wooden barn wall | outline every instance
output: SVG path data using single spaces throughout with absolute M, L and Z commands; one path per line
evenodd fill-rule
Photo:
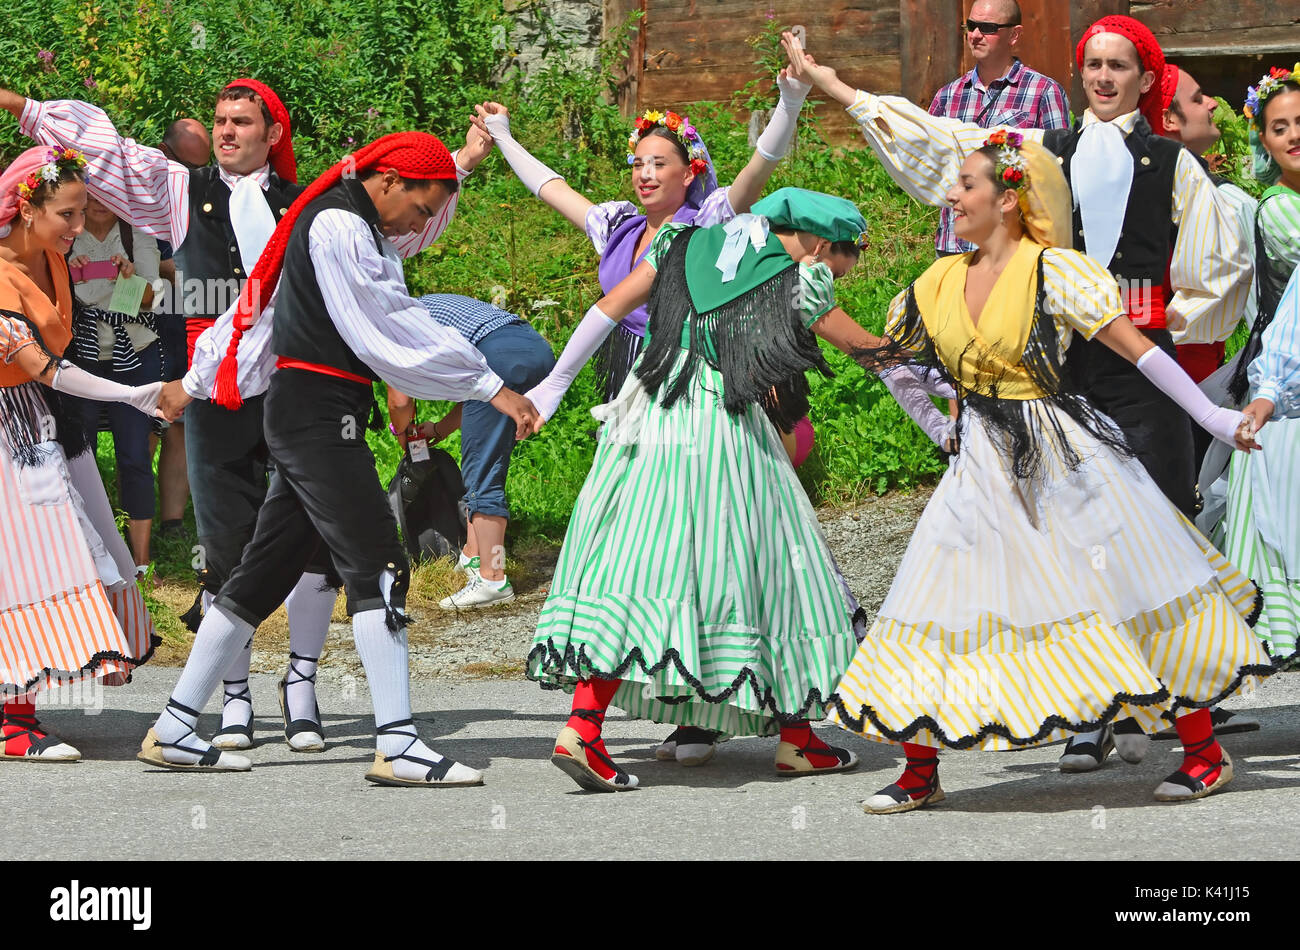
M 782 23 L 803 25 L 809 50 L 837 68 L 844 81 L 881 93 L 899 94 L 926 106 L 939 87 L 973 66 L 960 25 L 974 0 L 827 0 L 817 3 L 780 0 L 603 0 L 607 38 L 637 9 L 645 13 L 635 37 L 619 102 L 626 113 L 667 105 L 682 107 L 701 100 L 726 101 L 756 75 L 755 53 L 746 40 L 762 31 L 770 15 Z M 1018 53 L 1027 64 L 1063 83 L 1076 113 L 1085 107 L 1074 59 L 1075 42 L 1089 24 L 1108 14 L 1130 14 L 1151 27 L 1172 59 L 1192 72 L 1207 91 L 1235 102 L 1265 66 L 1300 59 L 1300 3 L 1293 0 L 1020 0 L 1025 25 Z M 828 136 L 841 140 L 857 134 L 840 108 L 823 106 L 819 113 Z
M 642 33 L 644 51 L 634 97 L 627 96 L 625 103 L 638 111 L 667 105 L 682 106 L 703 100 L 726 101 L 756 76 L 755 55 L 747 40 L 763 30 L 769 10 L 780 23 L 803 26 L 808 48 L 833 64 L 846 81 L 872 89 L 898 91 L 902 82 L 899 40 L 899 3 L 895 0 L 831 0 L 815 4 L 773 0 L 767 4 L 747 0 L 639 0 L 646 11 Z M 841 109 L 824 107 L 821 114 L 837 129 L 827 129 L 837 138 L 848 135 L 852 127 Z M 608 4 L 631 8 L 629 0 L 607 0 Z

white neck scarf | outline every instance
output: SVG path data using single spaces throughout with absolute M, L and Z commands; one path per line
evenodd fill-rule
M 248 176 L 239 179 L 233 188 L 230 203 L 231 220 L 246 278 L 250 275 L 276 227 L 276 222 L 262 189 L 254 177 Z
M 1088 256 L 1108 268 L 1117 246 L 1127 208 L 1133 176 L 1133 160 L 1125 145 L 1123 132 L 1116 123 L 1096 121 L 1084 126 L 1071 162 L 1070 175 L 1075 203 L 1079 206 Z

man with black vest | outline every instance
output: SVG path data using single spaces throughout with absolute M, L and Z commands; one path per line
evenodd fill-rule
M 410 574 L 395 522 L 363 433 L 375 403 L 371 382 L 379 379 L 423 399 L 484 400 L 515 421 L 516 438 L 532 432 L 540 421 L 530 401 L 505 387 L 483 358 L 456 330 L 436 324 L 408 293 L 394 240 L 421 234 L 457 192 L 461 171 L 439 139 L 428 133 L 390 134 L 346 157 L 313 183 L 280 222 L 239 301 L 212 329 L 227 344 L 204 395 L 232 409 L 242 405 L 250 366 L 266 378 L 265 431 L 276 466 L 252 541 L 201 624 L 188 660 L 161 716 L 147 735 L 138 758 L 159 767 L 187 770 L 246 771 L 249 759 L 213 748 L 196 734 L 197 717 L 233 654 L 286 595 L 313 552 L 328 549 L 345 581 L 356 647 L 365 668 L 376 719 L 376 753 L 367 779 L 378 784 L 424 787 L 482 784 L 482 773 L 437 754 L 420 740 L 412 719 L 404 604 Z M 270 342 L 253 346 L 253 331 L 261 328 Z
M 1107 16 L 1087 28 L 1075 51 L 1089 108 L 1070 130 L 1020 130 L 1025 140 L 1037 140 L 1057 155 L 1074 194 L 1074 247 L 1106 265 L 1120 284 L 1132 322 L 1172 357 L 1176 355 L 1170 330 L 1186 331 L 1240 312 L 1254 269 L 1232 214 L 1197 160 L 1180 145 L 1151 132 L 1163 120 L 1158 82 L 1164 71 L 1164 55 L 1150 29 L 1128 16 Z M 989 131 L 974 124 L 933 116 L 903 98 L 878 96 L 852 88 L 804 53 L 792 33 L 782 38 L 797 77 L 815 85 L 846 107 L 895 181 L 918 200 L 941 207 L 965 157 L 982 146 Z M 1197 509 L 1191 421 L 1183 411 L 1132 366 L 1098 344 L 1076 337 L 1068 355 L 1068 369 L 1090 400 L 1117 422 L 1139 461 L 1171 502 L 1190 519 Z M 1141 761 L 1148 739 L 1128 721 L 1111 728 L 1072 737 L 1060 762 L 1063 771 L 1087 771 L 1098 767 L 1114 748 L 1128 761 Z M 1167 272 L 1174 294 L 1166 301 L 1163 289 Z M 1171 249 L 1171 224 L 1179 229 Z

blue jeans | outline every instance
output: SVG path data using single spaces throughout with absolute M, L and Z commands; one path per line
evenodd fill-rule
M 154 478 L 149 443 L 152 427 L 151 418 L 125 403 L 84 400 L 86 425 L 93 442 L 102 412 L 106 413 L 113 440 L 119 480 L 119 499 L 121 506 L 132 520 L 148 520 L 153 518 L 155 505 Z M 156 341 L 137 353 L 141 366 L 137 369 L 121 373 L 114 372 L 112 361 L 105 361 L 84 365 L 88 372 L 124 385 L 146 385 L 160 380 L 160 344 Z
M 461 430 L 462 474 L 470 516 L 477 514 L 509 518 L 504 489 L 511 455 L 515 443 L 515 424 L 511 419 L 485 402 L 474 401 L 464 403 Z M 488 334 L 477 345 L 489 367 L 501 377 L 506 387 L 521 394 L 539 383 L 553 368 L 555 361 L 550 345 L 527 323 L 517 323 L 502 327 Z

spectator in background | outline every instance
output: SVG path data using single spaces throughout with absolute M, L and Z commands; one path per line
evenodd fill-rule
M 943 87 L 936 94 L 928 110 L 933 115 L 954 118 L 988 128 L 1003 126 L 1015 128 L 1062 129 L 1069 126 L 1069 110 L 1064 90 L 1056 81 L 1025 66 L 1016 55 L 1016 48 L 1023 31 L 1021 12 L 1017 0 L 976 0 L 962 28 L 975 65 L 974 69 Z M 940 225 L 936 237 L 936 250 L 939 256 L 970 252 L 976 248 L 955 236 L 951 208 L 940 209 Z
M 74 321 L 74 350 L 79 364 L 93 374 L 129 386 L 144 386 L 161 380 L 161 353 L 155 316 L 150 311 L 158 278 L 159 254 L 156 239 L 120 220 L 96 198 L 87 197 L 85 229 L 75 238 L 69 260 L 74 293 L 82 307 Z M 128 512 L 128 539 L 139 574 L 150 562 L 150 538 L 154 508 L 154 484 L 150 449 L 151 423 L 147 416 L 124 404 L 87 402 L 84 410 L 87 429 L 93 436 L 105 409 L 113 439 L 119 479 L 119 505 Z M 149 282 L 137 313 L 117 312 L 109 308 L 120 278 L 138 275 Z
M 469 512 L 467 542 L 458 559 L 458 568 L 468 576 L 465 587 L 440 602 L 442 609 L 453 610 L 509 603 L 515 596 L 505 572 L 505 536 L 509 515 L 504 488 L 516 439 L 514 421 L 486 402 L 459 403 L 439 421 L 414 425 L 415 401 L 391 386 L 387 387 L 391 430 L 405 448 L 410 440 L 423 440 L 434 446 L 461 428 L 462 473 Z M 481 353 L 488 366 L 502 378 L 506 386 L 522 393 L 545 378 L 555 364 L 551 346 L 523 319 L 488 303 L 460 295 L 430 294 L 418 298 L 436 322 L 454 329 Z
M 159 422 L 161 450 L 158 460 L 158 477 L 161 522 L 160 533 L 164 535 L 181 532 L 189 491 L 185 451 L 184 415 L 169 425 Z M 162 381 L 168 382 L 182 378 L 187 368 L 185 320 L 184 309 L 180 303 L 173 249 L 169 243 L 159 240 L 159 277 L 169 285 L 166 311 L 158 311 L 158 333 L 161 347 Z M 159 147 L 163 154 L 193 171 L 207 164 L 211 153 L 211 140 L 207 129 L 195 118 L 181 118 L 173 122 L 166 131 Z M 151 458 L 158 447 L 151 442 Z

